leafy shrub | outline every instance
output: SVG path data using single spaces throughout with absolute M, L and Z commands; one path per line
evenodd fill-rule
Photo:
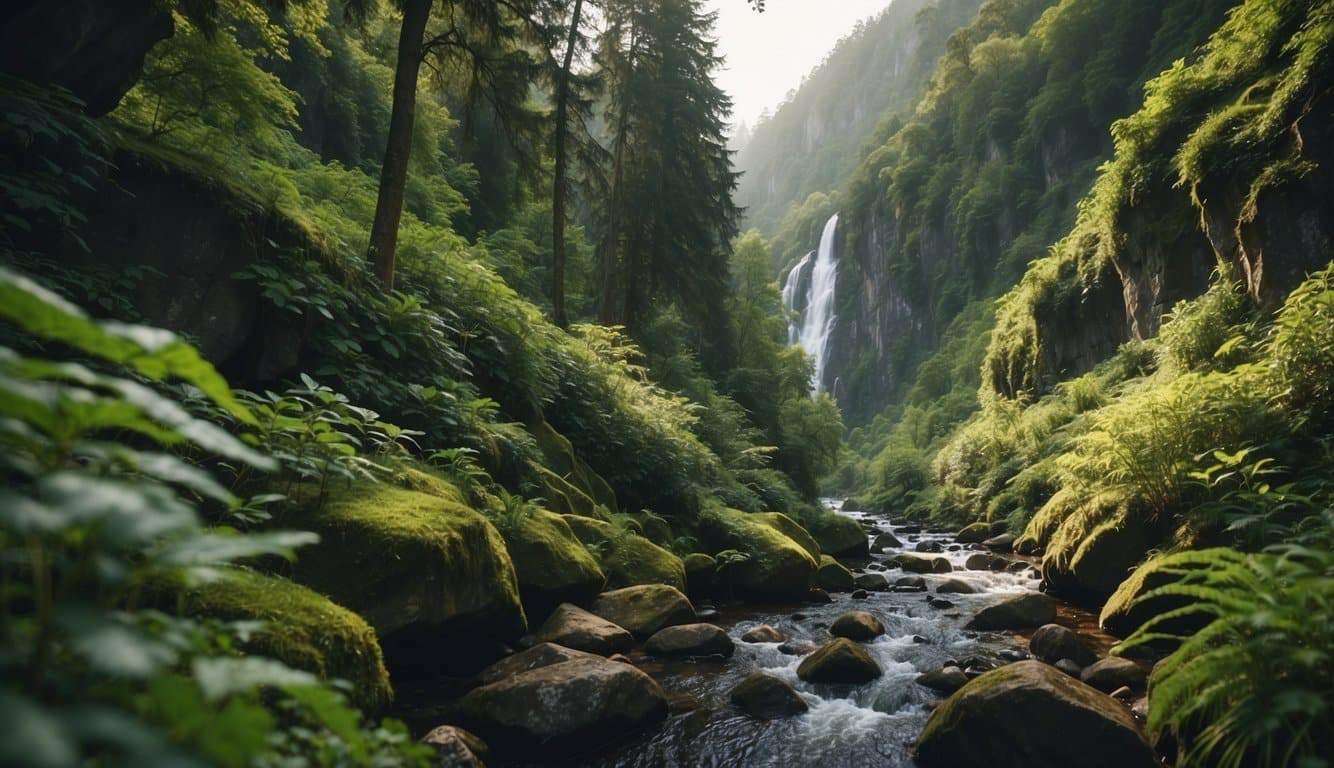
M 1266 353 L 1273 369 L 1276 390 L 1283 402 L 1294 409 L 1303 417 L 1314 421 L 1313 427 L 1329 427 L 1334 410 L 1334 263 L 1307 279 L 1291 293 L 1278 313 L 1268 339 Z
M 1236 333 L 1234 327 L 1245 319 L 1249 306 L 1249 302 L 1240 283 L 1221 275 L 1204 294 L 1191 300 L 1178 302 L 1165 317 L 1158 335 L 1160 356 L 1164 367 L 1178 372 L 1229 369 L 1240 362 L 1236 344 L 1225 345 Z
M 1154 617 L 1121 645 L 1122 651 L 1163 638 L 1181 643 L 1174 652 L 1155 666 L 1149 685 L 1149 729 L 1154 735 L 1172 734 L 1180 747 L 1177 765 L 1187 768 L 1325 766 L 1334 749 L 1330 694 L 1334 686 L 1334 560 L 1327 527 L 1322 544 L 1279 546 L 1265 553 L 1248 555 L 1223 548 L 1169 555 L 1163 563 L 1164 571 L 1181 577 L 1173 584 L 1145 593 L 1137 603 L 1168 595 L 1189 599 L 1188 606 Z M 1160 625 L 1186 614 L 1210 617 L 1210 624 L 1190 637 L 1162 634 Z

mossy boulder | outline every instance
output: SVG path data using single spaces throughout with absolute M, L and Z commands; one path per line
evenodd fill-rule
M 687 594 L 694 595 L 703 595 L 711 593 L 716 587 L 717 581 L 717 562 L 713 556 L 702 553 L 693 553 L 688 555 L 682 560 L 686 575 L 687 589 Z
M 1158 762 L 1130 713 L 1112 698 L 1049 666 L 1036 661 L 1024 661 L 997 668 L 970 681 L 934 710 L 917 742 L 915 758 L 922 768 L 1033 768 L 1037 766 L 1087 766 L 1091 768 L 1153 768 Z
M 881 677 L 883 673 L 878 664 L 862 646 L 846 638 L 838 638 L 818 648 L 798 665 L 797 674 L 800 679 L 816 683 L 861 684 Z
M 839 616 L 832 624 L 829 629 L 830 635 L 861 642 L 869 642 L 885 633 L 885 627 L 876 616 L 864 611 L 850 611 Z
M 541 415 L 537 414 L 527 420 L 526 427 L 535 440 L 542 455 L 544 465 L 553 473 L 588 496 L 596 505 L 600 505 L 613 514 L 618 511 L 617 503 L 614 492 L 608 483 L 576 454 L 570 441 L 554 429 Z
M 536 639 L 545 643 L 553 643 L 563 647 L 605 656 L 630 650 L 634 642 L 633 636 L 626 630 L 618 625 L 573 605 L 563 604 L 552 613 L 536 633 Z
M 660 516 L 650 512 L 641 512 L 630 515 L 639 525 L 641 534 L 655 544 L 664 547 L 670 547 L 673 539 L 673 534 L 670 523 Z
M 506 657 L 485 668 L 477 676 L 478 685 L 487 685 L 530 670 L 578 659 L 592 658 L 600 655 L 550 642 L 541 642 L 531 648 Z
M 1104 494 L 1090 502 L 1091 508 L 1069 518 L 1060 527 L 1047 545 L 1042 563 L 1042 573 L 1054 593 L 1101 598 L 1112 594 L 1157 542 L 1157 538 L 1132 508 L 1132 503 L 1126 500 L 1114 501 Z M 1107 505 L 1115 503 L 1115 508 L 1109 509 Z
M 983 522 L 977 522 L 966 526 L 957 533 L 955 539 L 960 543 L 966 544 L 973 543 L 980 543 L 986 539 L 991 537 L 991 528 L 990 524 Z
M 983 608 L 964 626 L 967 630 L 992 631 L 1034 628 L 1053 622 L 1056 616 L 1056 602 L 1045 594 L 1035 593 L 1027 593 L 1005 598 L 1001 601 Z
M 1140 602 L 1141 597 L 1154 590 L 1176 582 L 1180 577 L 1162 570 L 1163 557 L 1155 557 L 1142 564 L 1122 582 L 1104 604 L 1099 619 L 1100 627 L 1124 639 L 1155 616 L 1188 606 L 1189 598 L 1175 595 L 1154 597 Z M 1190 635 L 1204 627 L 1211 617 L 1207 614 L 1193 614 L 1174 618 L 1156 625 L 1153 631 L 1181 635 Z
M 590 612 L 628 631 L 638 638 L 646 639 L 666 627 L 696 622 L 695 609 L 687 597 L 678 590 L 667 585 L 653 584 L 627 587 L 603 593 L 591 606 Z
M 790 517 L 784 514 L 776 512 L 754 513 L 754 517 L 758 519 L 791 539 L 800 546 L 818 562 L 822 555 L 819 545 L 805 528 Z
M 304 670 L 325 679 L 342 679 L 352 683 L 351 698 L 360 706 L 371 711 L 382 709 L 392 701 L 393 693 L 375 632 L 363 618 L 311 589 L 288 580 L 243 569 L 227 569 L 221 578 L 193 588 L 166 583 L 153 585 L 154 600 L 166 608 L 180 605 L 186 615 L 228 621 L 262 621 L 261 628 L 250 635 L 244 646 L 247 652 L 274 658 L 294 668 Z
M 698 525 L 698 533 L 704 545 L 714 551 L 735 550 L 749 556 L 746 561 L 728 569 L 724 575 L 727 585 L 739 593 L 749 596 L 795 598 L 804 596 L 817 566 L 816 560 L 799 544 L 757 516 L 730 509 L 714 509 L 703 514 Z
M 545 510 L 538 510 L 503 527 L 502 533 L 516 571 L 520 592 L 527 615 L 534 621 L 543 618 L 562 602 L 584 603 L 595 597 L 607 583 L 597 561 L 575 534 L 562 516 Z
M 829 592 L 850 592 L 855 588 L 853 575 L 850 570 L 828 555 L 822 555 L 819 560 L 818 570 L 810 583 Z
M 461 503 L 456 494 L 415 491 L 387 484 L 362 483 L 333 492 L 322 505 L 309 501 L 313 494 L 298 492 L 296 497 L 305 501 L 298 512 L 280 521 L 285 526 L 318 532 L 320 543 L 301 549 L 295 568 L 295 578 L 363 616 L 382 637 L 410 626 L 449 630 L 483 630 L 500 640 L 522 635 L 527 625 L 520 599 L 517 576 L 503 538 L 486 517 Z
M 831 512 L 824 512 L 806 521 L 808 530 L 822 552 L 835 557 L 848 557 L 863 558 L 869 556 L 869 541 L 866 533 L 855 519 Z
M 541 495 L 546 501 L 546 505 L 556 512 L 562 514 L 571 514 L 599 519 L 607 519 L 607 513 L 602 510 L 585 491 L 546 467 L 534 462 L 530 466 L 531 475 L 542 486 Z
M 810 708 L 799 693 L 788 683 L 772 675 L 758 671 L 751 673 L 730 691 L 729 697 L 733 704 L 753 717 L 761 719 L 772 719 L 800 714 L 805 712 Z
M 625 526 L 582 517 L 567 515 L 565 519 L 576 537 L 595 553 L 606 579 L 606 588 L 611 589 L 644 584 L 667 584 L 683 592 L 686 588 L 686 573 L 681 559 L 671 552 L 657 545 Z
M 662 657 L 714 657 L 731 658 L 735 649 L 735 644 L 723 629 L 715 625 L 707 623 L 693 623 L 667 627 L 652 635 L 644 645 L 644 650 L 651 655 Z

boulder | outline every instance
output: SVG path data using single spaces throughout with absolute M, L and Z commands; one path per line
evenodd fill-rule
M 806 601 L 811 603 L 824 604 L 832 603 L 833 599 L 827 591 L 818 587 L 810 587 L 806 596 Z
M 294 570 L 295 578 L 365 618 L 382 637 L 412 626 L 445 637 L 482 633 L 500 640 L 516 639 L 527 630 L 515 569 L 503 538 L 486 517 L 466 506 L 456 490 L 441 481 L 435 493 L 410 490 L 385 483 L 358 483 L 332 491 L 320 505 L 316 488 L 303 488 L 292 494 L 298 501 L 298 511 L 283 524 L 320 534 L 319 543 L 301 549 Z
M 812 581 L 814 585 L 830 592 L 850 592 L 854 587 L 854 581 L 852 573 L 844 566 L 828 555 L 821 555 L 820 563 Z
M 965 527 L 956 534 L 956 540 L 961 543 L 965 544 L 980 543 L 993 535 L 989 524 L 982 522 L 976 522 Z
M 723 575 L 727 586 L 741 594 L 759 598 L 799 598 L 804 596 L 818 563 L 802 546 L 759 517 L 731 509 L 715 509 L 704 513 L 700 518 L 698 532 L 702 542 L 713 551 L 736 550 L 748 555 L 747 561 L 725 569 Z
M 1147 673 L 1135 662 L 1119 657 L 1106 657 L 1088 666 L 1081 672 L 1080 679 L 1085 683 L 1103 692 L 1112 692 L 1124 687 L 1134 691 L 1143 691 L 1147 680 Z
M 714 656 L 731 657 L 734 652 L 734 643 L 724 630 L 714 624 L 700 623 L 694 623 L 667 627 L 652 635 L 645 644 L 644 648 L 647 653 L 661 657 L 693 657 Z
M 771 527 L 800 546 L 814 559 L 819 563 L 822 553 L 817 542 L 805 528 L 788 516 L 777 512 L 753 513 L 752 517 Z
M 885 532 L 877 535 L 870 547 L 870 551 L 878 553 L 884 552 L 887 549 L 897 549 L 902 547 L 903 543 L 893 533 Z
M 716 574 L 717 566 L 716 561 L 712 556 L 702 553 L 693 553 L 686 556 L 682 561 L 686 576 L 687 594 L 699 596 L 711 593 L 716 587 Z
M 980 571 L 991 570 L 991 565 L 992 561 L 998 559 L 994 556 L 986 553 L 978 553 L 969 556 L 965 561 L 964 566 L 966 570 L 976 570 Z
M 567 603 L 558 607 L 536 633 L 536 639 L 545 643 L 554 643 L 568 648 L 604 656 L 626 651 L 634 645 L 634 639 L 630 632 L 618 625 L 576 606 Z
M 906 554 L 900 554 L 893 558 L 892 562 L 905 571 L 913 573 L 923 574 L 936 572 L 933 559 Z
M 850 598 L 854 600 L 864 600 L 869 599 L 869 595 L 866 589 L 856 589 L 851 593 Z
M 539 510 L 501 528 L 501 532 L 514 565 L 525 610 L 530 618 L 539 619 L 563 602 L 583 603 L 591 599 L 604 588 L 606 581 L 597 561 L 573 532 L 564 518 L 548 511 Z
M 1008 553 L 1012 551 L 1014 542 L 1016 538 L 1013 534 L 1006 533 L 985 539 L 982 543 L 987 548 L 995 551 Z
M 953 572 L 953 567 L 947 558 L 941 557 L 936 557 L 931 562 L 932 568 L 932 572 L 938 574 Z
M 507 657 L 491 665 L 478 674 L 477 679 L 482 686 L 534 669 L 581 658 L 598 658 L 594 654 L 566 647 L 550 642 L 542 642 L 526 650 Z
M 889 583 L 887 579 L 884 575 L 877 573 L 863 574 L 856 577 L 854 583 L 856 588 L 869 591 L 885 591 L 889 589 Z
M 966 629 L 989 631 L 1019 629 L 1041 626 L 1052 622 L 1056 615 L 1055 601 L 1046 595 L 1038 593 L 1026 593 L 1004 599 L 1002 602 L 985 607 L 980 611 L 965 625 Z
M 819 546 L 821 552 L 836 557 L 848 557 L 857 558 L 869 556 L 869 543 L 867 535 L 853 518 L 829 512 L 808 521 L 808 530 Z
M 975 588 L 967 582 L 957 578 L 951 578 L 943 581 L 936 586 L 936 593 L 972 594 L 978 592 Z
M 1083 667 L 1075 661 L 1071 659 L 1062 658 L 1056 661 L 1053 665 L 1055 668 L 1068 675 L 1077 679 L 1080 678 Z
M 741 635 L 741 640 L 748 643 L 780 643 L 785 640 L 785 636 L 778 630 L 768 624 L 755 627 L 747 631 Z
M 955 607 L 955 603 L 947 599 L 936 597 L 930 597 L 927 602 L 930 607 L 938 609 L 946 609 Z
M 463 729 L 449 725 L 442 725 L 430 731 L 421 739 L 421 743 L 434 749 L 435 758 L 431 763 L 436 768 L 485 768 L 485 761 L 491 756 L 487 744 L 475 735 Z
M 866 611 L 850 611 L 841 615 L 834 621 L 829 630 L 832 636 L 865 642 L 885 634 L 885 628 L 878 618 Z
M 1181 577 L 1162 571 L 1162 558 L 1153 558 L 1140 566 L 1120 584 L 1104 605 L 1098 620 L 1102 628 L 1121 637 L 1126 637 L 1155 616 L 1190 605 L 1190 598 L 1175 595 L 1157 596 L 1148 600 L 1139 601 L 1143 595 L 1177 581 Z M 1180 635 L 1190 635 L 1204 627 L 1212 617 L 1207 614 L 1188 614 L 1155 625 L 1154 631 Z
M 633 531 L 633 527 L 628 528 L 599 520 L 566 514 L 564 518 L 578 538 L 597 552 L 599 564 L 606 577 L 606 588 L 613 589 L 636 585 L 665 584 L 682 591 L 686 590 L 686 577 L 684 565 L 676 555 Z
M 760 671 L 754 671 L 732 689 L 729 696 L 732 703 L 750 715 L 762 719 L 772 719 L 800 714 L 808 710 L 808 705 L 792 686 L 778 678 Z
M 898 592 L 923 592 L 927 591 L 927 585 L 925 579 L 921 576 L 905 576 L 899 578 L 894 582 L 893 591 Z
M 973 679 L 934 710 L 918 740 L 914 757 L 922 768 L 1035 768 L 1039 766 L 1082 766 L 1086 768 L 1153 768 L 1158 762 L 1131 715 L 1117 701 L 1037 661 L 1026 661 L 1007 665 Z
M 1097 655 L 1083 644 L 1077 633 L 1066 627 L 1056 624 L 1045 624 L 1035 631 L 1029 642 L 1029 649 L 1032 655 L 1039 660 L 1054 664 L 1061 659 L 1070 659 L 1082 667 L 1092 664 L 1097 660 Z
M 777 649 L 781 653 L 788 655 L 805 655 L 811 653 L 817 649 L 816 645 L 810 642 L 801 640 L 789 640 L 780 644 Z
M 919 675 L 916 679 L 917 684 L 948 695 L 953 693 L 963 687 L 968 682 L 968 678 L 960 667 L 951 665 L 943 667 L 941 669 Z
M 1043 574 L 1053 592 L 1076 596 L 1103 599 L 1112 594 L 1152 548 L 1159 544 L 1160 536 L 1143 521 L 1134 501 L 1122 499 L 1113 494 L 1104 494 L 1088 502 L 1090 509 L 1083 514 L 1075 514 L 1063 521 L 1047 545 L 1042 562 Z M 1091 521 L 1100 521 L 1091 528 Z
M 944 550 L 939 542 L 932 540 L 922 540 L 915 545 L 914 550 L 919 553 L 938 553 Z
M 653 543 L 664 548 L 669 547 L 673 539 L 673 534 L 669 523 L 663 518 L 650 512 L 646 511 L 632 514 L 631 517 L 640 524 L 642 535 Z
M 846 638 L 837 638 L 819 648 L 804 659 L 797 668 L 797 675 L 806 682 L 822 683 L 861 684 L 880 677 L 883 673 L 878 664 L 862 646 Z
M 599 596 L 591 606 L 592 613 L 627 630 L 636 637 L 647 638 L 666 627 L 694 622 L 696 617 L 693 606 L 685 595 L 671 586 L 656 584 L 627 587 L 607 592 Z
M 664 719 L 668 712 L 667 698 L 660 686 L 650 677 L 633 666 L 598 658 L 584 658 L 536 668 L 472 690 L 458 704 L 463 723 L 480 735 L 505 759 L 539 759 L 546 761 L 565 759 Z

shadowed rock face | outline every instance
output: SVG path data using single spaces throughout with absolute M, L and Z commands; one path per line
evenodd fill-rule
M 1158 763 L 1129 712 L 1112 698 L 1040 662 L 1026 661 L 1008 665 L 974 679 L 949 698 L 932 715 L 917 744 L 916 757 L 922 768 L 1008 768 L 1077 765 L 1093 768 L 1150 768 Z
M 0 70 L 37 83 L 49 83 L 66 88 L 85 103 L 90 116 L 97 117 L 111 111 L 142 74 L 145 56 L 156 43 L 171 36 L 174 30 L 172 18 L 164 5 L 153 0 L 17 0 L 6 4 L 5 19 L 0 31 Z

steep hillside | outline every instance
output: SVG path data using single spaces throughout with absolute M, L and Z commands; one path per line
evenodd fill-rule
M 1223 0 L 1113 2 L 1103 0 L 988 2 L 971 25 L 957 33 L 911 119 L 866 157 L 843 187 L 836 205 L 841 209 L 839 308 L 826 379 L 853 422 L 862 422 L 905 393 L 917 365 L 937 345 L 950 324 L 969 303 L 997 295 L 1016 283 L 1028 262 L 1044 253 L 1073 223 L 1076 203 L 1090 187 L 1097 165 L 1111 155 L 1110 123 L 1141 103 L 1144 83 L 1178 58 L 1190 54 L 1217 26 L 1231 3 Z
M 736 158 L 737 167 L 743 174 L 735 199 L 747 209 L 747 223 L 770 235 L 791 206 L 799 204 L 811 193 L 834 189 L 858 161 L 862 149 L 884 118 L 910 106 L 921 93 L 950 33 L 969 22 L 982 0 L 895 0 L 884 12 L 862 24 L 840 42 L 771 117 L 758 123 Z

